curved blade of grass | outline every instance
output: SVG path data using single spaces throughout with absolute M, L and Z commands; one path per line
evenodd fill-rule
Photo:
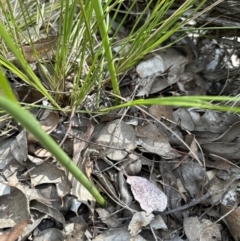
M 235 98 L 237 97 L 217 96 L 181 96 L 177 97 L 169 97 L 150 99 L 140 99 L 129 102 L 119 105 L 113 107 L 107 108 L 100 110 L 103 112 L 107 112 L 121 108 L 137 106 L 148 105 L 159 105 L 172 106 L 191 107 L 221 111 L 228 112 L 233 112 L 240 113 L 240 107 L 219 105 L 210 103 L 210 101 L 214 101 L 218 102 L 229 101 L 239 102 L 240 101 L 240 97 Z
M 120 96 L 120 92 L 118 82 L 115 68 L 113 60 L 113 58 L 110 41 L 108 35 L 108 28 L 105 21 L 102 6 L 102 1 L 100 0 L 94 0 L 96 1 L 92 1 L 93 6 L 96 16 L 99 27 L 99 28 L 103 43 L 103 45 L 105 52 L 108 64 L 108 68 L 114 93 L 115 95 L 116 104 L 118 104 L 120 103 L 120 99 L 116 96 Z
M 74 163 L 68 156 L 57 144 L 50 136 L 46 134 L 40 125 L 36 120 L 30 113 L 23 109 L 17 104 L 13 102 L 5 96 L 0 96 L 0 107 L 6 111 L 13 116 L 13 118 L 17 120 L 24 127 L 35 136 L 38 141 L 57 159 L 62 166 L 63 166 L 87 189 L 101 206 L 105 206 L 106 204 L 105 200 L 94 186 L 82 172 Z

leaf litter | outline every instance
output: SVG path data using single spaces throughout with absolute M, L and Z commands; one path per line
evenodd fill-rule
M 131 184 L 131 189 L 135 199 L 136 200 L 140 203 L 141 208 L 146 211 L 147 215 L 151 214 L 153 211 L 157 211 L 161 212 L 164 211 L 167 206 L 167 196 L 159 189 L 152 183 L 147 180 L 147 179 L 136 176 L 127 176 L 127 183 Z
M 0 240 L 74 240 L 173 240 L 226 240 L 231 236 L 235 241 L 240 239 L 238 198 L 240 174 L 239 161 L 239 115 L 194 108 L 184 108 L 160 106 L 151 106 L 144 109 L 130 108 L 126 115 L 116 112 L 89 119 L 89 115 L 77 114 L 69 117 L 53 111 L 36 109 L 32 111 L 42 126 L 67 153 L 105 197 L 109 206 L 105 208 L 98 207 L 92 196 L 64 170 L 59 166 L 57 161 L 29 134 L 13 121 L 8 118 L 0 121 L 0 168 L 1 172 L 0 199 L 0 222 L 1 232 Z M 238 66 L 229 61 L 226 52 L 233 52 L 237 59 L 237 52 L 229 47 L 224 39 L 191 39 L 189 35 L 165 51 L 156 51 L 145 58 L 123 76 L 121 91 L 132 98 L 132 92 L 141 97 L 148 96 L 152 97 L 173 95 L 226 94 L 239 93 L 239 87 L 232 89 L 239 77 Z M 56 40 L 55 35 L 36 39 L 33 44 L 36 54 L 47 60 L 54 59 Z M 42 98 L 40 93 L 23 85 L 20 80 L 15 81 L 14 88 L 20 100 L 26 103 L 32 103 Z M 48 63 L 36 63 L 37 59 L 30 46 L 24 44 L 23 49 L 27 61 L 32 64 L 47 87 L 51 89 L 43 70 L 48 68 Z M 95 95 L 89 95 L 79 109 L 84 110 L 89 101 L 88 109 L 93 106 Z M 122 167 L 128 175 L 126 180 L 123 174 Z M 127 28 L 121 31 L 127 36 Z M 13 56 L 9 55 L 9 60 L 14 61 Z M 112 98 L 106 94 L 104 98 Z

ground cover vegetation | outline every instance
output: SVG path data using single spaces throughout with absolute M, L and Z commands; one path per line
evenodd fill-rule
M 1 94 L 0 99 L 0 154 L 1 183 L 0 188 L 0 240 L 177 240 L 238 240 L 240 236 L 238 211 L 239 159 L 239 99 L 240 87 L 239 48 L 239 32 L 238 1 L 161 0 L 95 1 L 69 0 L 31 1 L 0 1 L 0 34 L 1 38 L 0 57 L 1 70 L 0 75 Z

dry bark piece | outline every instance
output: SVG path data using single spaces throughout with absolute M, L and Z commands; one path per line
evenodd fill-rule
M 135 199 L 139 202 L 142 209 L 146 211 L 147 215 L 151 214 L 154 211 L 159 211 L 161 212 L 165 210 L 167 206 L 167 196 L 156 186 L 155 185 L 144 178 L 136 176 L 127 176 L 127 183 L 131 185 L 131 189 Z

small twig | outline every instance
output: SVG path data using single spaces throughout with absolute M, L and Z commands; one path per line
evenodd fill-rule
M 183 211 L 193 206 L 194 206 L 204 200 L 205 200 L 213 195 L 212 191 L 205 194 L 205 195 L 198 199 L 194 199 L 190 202 L 187 204 L 182 206 L 175 209 L 174 209 L 167 211 L 162 212 L 160 213 L 165 215 L 174 213 Z

